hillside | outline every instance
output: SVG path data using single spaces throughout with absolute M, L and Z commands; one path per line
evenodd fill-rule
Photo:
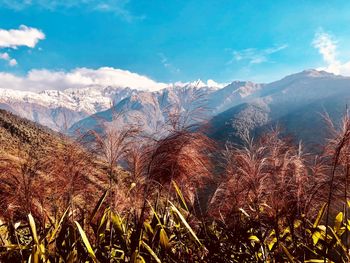
M 0 110 L 0 153 L 11 154 L 18 152 L 25 151 L 29 151 L 33 149 L 37 152 L 43 154 L 47 148 L 56 146 L 60 144 L 61 139 L 59 134 L 41 125 L 28 120 L 17 116 L 9 112 L 4 110 Z

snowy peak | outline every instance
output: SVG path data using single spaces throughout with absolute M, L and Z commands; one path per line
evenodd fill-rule
M 221 84 L 211 80 L 205 82 L 201 80 L 190 82 L 176 82 L 172 84 L 168 84 L 163 89 L 155 91 L 142 91 L 126 87 L 108 86 L 103 86 L 99 84 L 88 85 L 78 88 L 72 88 L 61 91 L 57 90 L 46 90 L 39 93 L 7 89 L 0 89 L 0 108 L 6 108 L 23 117 L 34 120 L 55 130 L 60 130 L 68 124 L 65 123 L 68 114 L 71 125 L 91 115 L 108 110 L 113 106 L 125 107 L 129 110 L 138 111 L 148 111 L 142 115 L 152 119 L 152 111 L 161 116 L 166 109 L 175 105 L 182 109 L 186 109 L 191 100 L 199 94 L 207 100 L 208 116 L 212 116 L 238 105 L 262 98 L 281 102 L 293 100 L 312 100 L 325 97 L 340 92 L 348 92 L 350 78 L 336 75 L 323 71 L 311 69 L 287 76 L 281 80 L 266 84 L 261 84 L 248 81 L 234 81 L 227 85 Z
M 225 87 L 228 84 L 224 83 L 218 83 L 215 81 L 211 79 L 208 79 L 205 84 L 205 82 L 204 82 L 200 79 L 197 80 L 192 82 L 176 82 L 170 85 L 171 87 L 184 88 L 182 87 L 200 88 L 207 88 L 215 90 Z

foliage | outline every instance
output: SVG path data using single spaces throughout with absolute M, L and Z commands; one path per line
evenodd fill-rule
M 346 115 L 339 130 L 328 120 L 332 136 L 325 146 L 323 151 L 317 154 L 306 153 L 301 144 L 295 145 L 289 138 L 282 138 L 278 130 L 274 130 L 257 139 L 247 138 L 244 146 L 226 145 L 223 150 L 198 130 L 184 128 L 176 123 L 177 115 L 172 124 L 174 128 L 161 136 L 146 138 L 135 126 L 124 129 L 110 129 L 102 135 L 91 132 L 83 139 L 89 139 L 88 143 L 74 142 L 66 138 L 59 138 L 55 144 L 38 153 L 33 146 L 26 147 L 26 151 L 0 156 L 0 209 L 0 262 L 7 262 L 345 262 L 349 262 L 350 200 L 348 196 L 350 132 L 350 121 Z

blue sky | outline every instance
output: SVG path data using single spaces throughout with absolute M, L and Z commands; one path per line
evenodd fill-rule
M 2 45 L 0 33 L 0 71 L 9 73 L 19 76 L 28 74 L 32 69 L 66 72 L 79 68 L 96 69 L 106 67 L 131 71 L 148 77 L 158 82 L 169 82 L 213 79 L 218 82 L 229 82 L 236 79 L 263 82 L 273 81 L 288 74 L 311 68 L 322 68 L 342 74 L 350 74 L 350 1 L 301 1 L 261 1 L 238 0 L 205 1 L 111 0 L 73 0 L 69 1 L 27 0 L 22 1 L 10 0 L 0 0 L 0 27 L 3 31 L 20 30 L 20 26 L 36 30 L 36 42 L 32 45 L 22 41 L 11 46 L 7 43 Z

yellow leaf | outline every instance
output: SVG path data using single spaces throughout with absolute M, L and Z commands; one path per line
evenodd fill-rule
M 325 203 L 321 208 L 318 214 L 313 226 L 314 228 L 318 227 L 318 226 L 320 223 L 323 217 L 326 210 L 327 203 Z
M 259 238 L 257 236 L 253 235 L 252 234 L 249 238 L 249 240 L 256 242 L 260 242 Z
M 151 255 L 155 260 L 157 263 L 161 263 L 161 261 L 156 254 L 151 248 L 151 247 L 147 245 L 143 240 L 142 243 L 142 244 Z
M 160 240 L 160 244 L 162 248 L 167 249 L 169 248 L 169 240 L 165 230 L 162 228 L 161 227 L 159 236 Z
M 295 262 L 293 257 L 288 250 L 283 244 L 280 244 L 282 248 L 282 249 L 286 255 L 288 259 L 288 260 L 290 263 L 294 263 Z
M 343 219 L 343 213 L 341 212 L 339 213 L 338 213 L 335 219 L 335 222 L 334 229 L 336 233 L 339 233 L 339 229 L 340 230 Z
M 69 209 L 69 207 L 68 207 L 62 216 L 59 222 L 56 226 L 52 233 L 50 240 L 49 238 L 49 243 L 51 243 L 54 239 L 56 235 L 58 230 L 67 214 L 67 213 Z
M 319 231 L 315 231 L 317 232 L 314 232 L 312 236 L 314 246 L 315 245 L 319 242 L 318 241 L 322 236 L 322 235 Z
M 167 201 L 171 204 L 172 209 L 178 216 L 187 229 L 198 243 L 202 246 L 202 244 L 195 233 L 190 226 L 186 220 L 180 212 L 171 201 Z
M 271 251 L 273 247 L 276 243 L 277 242 L 277 238 L 276 237 L 272 239 L 272 240 L 268 245 L 269 250 Z
M 186 202 L 180 189 L 174 180 L 173 182 L 172 180 L 172 183 L 176 191 L 176 192 L 180 199 L 185 210 L 188 212 L 189 210 L 187 206 Z
M 30 214 L 28 215 L 30 227 L 32 234 L 34 242 L 38 245 L 39 245 L 39 242 L 37 234 L 35 222 L 33 216 Z
M 98 262 L 98 261 L 93 250 L 87 237 L 84 231 L 80 225 L 76 220 L 75 223 L 76 224 L 81 237 L 86 248 L 90 256 L 93 260 L 94 262 Z

